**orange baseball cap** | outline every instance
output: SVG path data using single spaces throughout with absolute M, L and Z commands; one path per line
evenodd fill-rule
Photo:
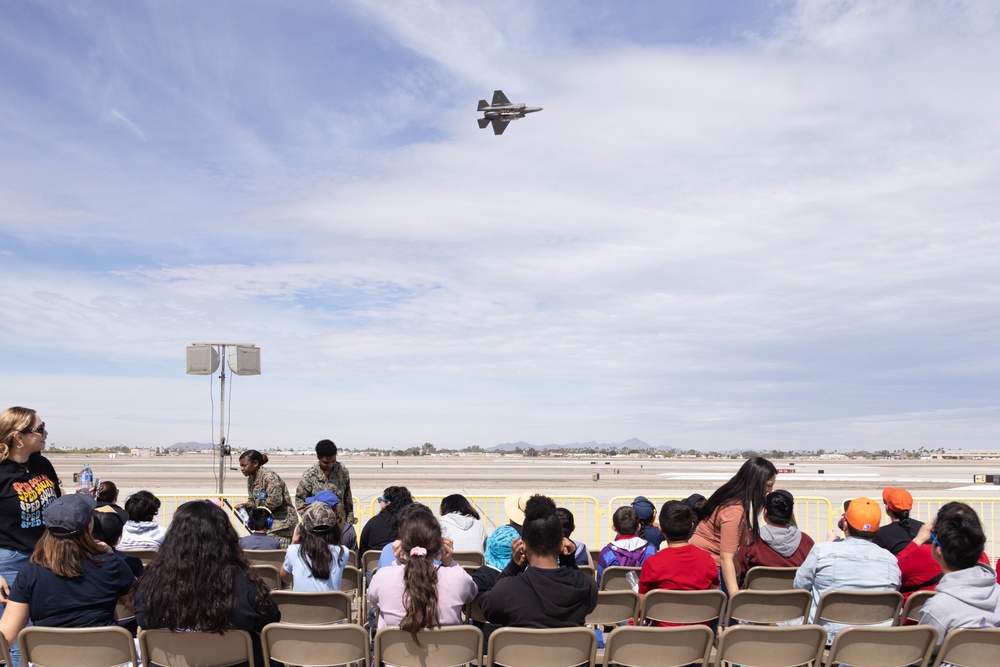
M 898 488 L 886 487 L 882 493 L 882 497 L 888 509 L 894 512 L 908 511 L 912 509 L 913 501 L 911 494 L 906 490 Z
M 845 514 L 846 521 L 854 529 L 862 532 L 873 533 L 878 531 L 881 520 L 881 510 L 878 503 L 869 498 L 861 497 L 852 500 Z

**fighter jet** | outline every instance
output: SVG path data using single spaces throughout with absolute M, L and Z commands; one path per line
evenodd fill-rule
M 484 113 L 484 117 L 477 120 L 481 130 L 492 124 L 495 135 L 501 135 L 510 121 L 522 118 L 528 113 L 541 111 L 542 107 L 529 107 L 523 103 L 512 104 L 501 90 L 496 90 L 493 95 L 492 104 L 488 104 L 485 99 L 479 101 L 478 110 Z

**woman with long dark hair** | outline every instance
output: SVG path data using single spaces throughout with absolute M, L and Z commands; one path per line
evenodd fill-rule
M 767 494 L 772 491 L 776 478 L 777 470 L 769 460 L 761 457 L 753 457 L 745 462 L 737 473 L 710 496 L 698 515 L 699 522 L 690 543 L 709 551 L 719 568 L 720 589 L 730 595 L 738 591 L 738 577 L 739 569 L 735 556 L 741 544 L 747 544 L 759 538 L 760 529 L 758 516 L 764 507 Z
M 252 568 L 239 544 L 238 536 L 225 512 L 209 501 L 193 501 L 182 504 L 176 511 L 157 556 L 146 568 L 136 586 L 136 618 L 140 629 L 154 629 L 189 630 L 221 633 L 230 630 L 249 630 L 254 640 L 255 662 L 263 664 L 258 633 L 266 624 L 280 620 L 280 613 L 271 599 L 268 587 Z
M 472 551 L 483 552 L 486 539 L 486 533 L 483 522 L 478 512 L 465 496 L 458 494 L 452 494 L 443 498 L 440 504 L 440 523 L 443 536 L 452 540 L 454 551 Z
M 412 504 L 400 517 L 398 553 L 403 565 L 378 568 L 372 578 L 368 591 L 368 601 L 379 608 L 378 627 L 396 625 L 414 635 L 420 630 L 462 623 L 462 609 L 477 595 L 476 585 L 463 568 L 451 560 L 451 549 L 442 536 L 440 525 L 430 509 L 421 504 Z
M 385 489 L 383 495 L 379 498 L 380 512 L 365 524 L 361 532 L 359 553 L 363 554 L 370 550 L 381 550 L 387 545 L 392 543 L 398 536 L 398 522 L 397 518 L 400 512 L 413 502 L 412 496 L 406 487 L 398 486 L 390 486 Z
M 287 548 L 291 542 L 298 518 L 295 508 L 286 485 L 280 476 L 272 470 L 264 467 L 269 460 L 267 455 L 255 450 L 248 450 L 241 454 L 239 460 L 240 470 L 247 479 L 247 500 L 236 507 L 245 507 L 248 511 L 262 506 L 271 512 L 272 524 L 267 534 L 277 539 L 281 548 Z
M 542 495 L 533 495 L 527 500 L 520 539 L 515 539 L 512 544 L 512 559 L 481 603 L 485 618 L 491 623 L 503 626 L 550 628 L 582 626 L 587 615 L 597 606 L 598 586 L 594 578 L 580 571 L 575 563 L 574 544 L 564 537 L 561 522 L 557 515 L 554 500 Z
M 293 590 L 312 592 L 340 590 L 343 572 L 350 554 L 350 549 L 339 544 L 341 536 L 337 514 L 334 509 L 324 502 L 313 502 L 306 510 L 293 538 L 293 542 L 288 548 L 281 570 L 282 581 L 293 584 Z
M 125 562 L 106 547 L 97 544 L 91 532 L 95 501 L 86 494 L 73 494 L 55 499 L 47 508 L 44 516 L 45 530 L 35 546 L 29 562 L 18 575 L 12 588 L 5 612 L 0 621 L 0 631 L 11 645 L 30 619 L 35 625 L 67 628 L 115 625 L 115 606 L 121 597 L 128 596 L 135 579 Z

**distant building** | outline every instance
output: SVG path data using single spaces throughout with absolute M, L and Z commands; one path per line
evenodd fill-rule
M 967 451 L 961 450 L 959 451 L 949 451 L 941 453 L 932 453 L 930 458 L 933 460 L 973 460 L 996 459 L 1000 459 L 1000 451 Z

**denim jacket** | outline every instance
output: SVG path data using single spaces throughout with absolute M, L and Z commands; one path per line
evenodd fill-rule
M 842 541 L 817 543 L 797 571 L 794 581 L 794 587 L 811 591 L 813 600 L 810 622 L 814 622 L 817 605 L 823 593 L 833 590 L 876 591 L 899 589 L 901 576 L 896 557 L 890 552 L 863 538 L 849 537 Z M 829 642 L 846 625 L 826 622 L 821 624 L 827 629 Z

